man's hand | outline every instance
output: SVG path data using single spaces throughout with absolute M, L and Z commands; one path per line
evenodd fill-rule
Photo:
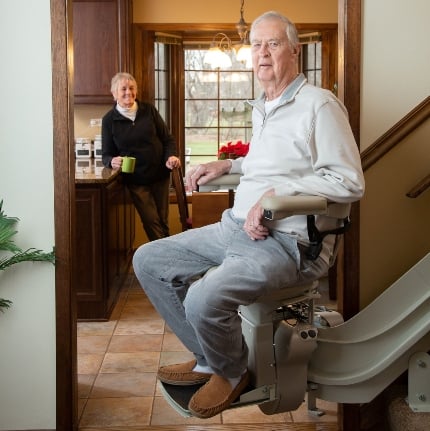
M 243 227 L 246 233 L 247 233 L 251 240 L 262 240 L 266 239 L 269 234 L 269 229 L 263 225 L 264 218 L 263 217 L 263 208 L 261 204 L 261 200 L 265 197 L 270 196 L 274 196 L 275 194 L 274 190 L 270 188 L 270 190 L 263 194 L 254 206 L 249 211 L 245 222 Z
M 198 186 L 205 184 L 210 181 L 220 176 L 229 172 L 231 168 L 231 161 L 227 159 L 225 160 L 221 160 L 210 162 L 204 164 L 198 165 L 188 171 L 186 175 L 186 187 L 187 191 L 191 192 L 198 189 Z

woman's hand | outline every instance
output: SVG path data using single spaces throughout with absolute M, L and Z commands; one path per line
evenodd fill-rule
M 120 156 L 116 156 L 111 159 L 111 165 L 112 169 L 117 170 L 121 168 L 122 164 L 122 157 Z
M 186 187 L 187 191 L 191 192 L 198 189 L 198 186 L 205 184 L 211 180 L 217 178 L 222 175 L 230 172 L 231 166 L 231 161 L 227 159 L 225 160 L 221 160 L 210 162 L 204 164 L 198 165 L 189 170 L 186 175 Z
M 263 225 L 263 208 L 260 203 L 263 198 L 269 196 L 274 196 L 274 189 L 270 189 L 270 190 L 263 194 L 257 203 L 252 207 L 248 213 L 246 220 L 243 226 L 246 233 L 247 233 L 251 240 L 262 240 L 266 239 L 270 232 L 268 228 Z
M 170 156 L 166 162 L 166 166 L 168 169 L 172 169 L 176 167 L 180 167 L 181 165 L 180 160 L 178 157 L 174 156 Z

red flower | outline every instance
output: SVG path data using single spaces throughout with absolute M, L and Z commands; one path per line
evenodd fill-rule
M 249 142 L 245 144 L 240 140 L 234 144 L 231 142 L 229 142 L 225 145 L 221 146 L 218 152 L 218 160 L 231 159 L 235 159 L 239 157 L 244 157 L 248 153 L 249 147 Z

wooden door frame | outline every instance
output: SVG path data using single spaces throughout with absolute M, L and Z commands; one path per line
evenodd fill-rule
M 73 291 L 73 240 L 75 233 L 75 222 L 74 205 L 75 199 L 73 141 L 74 130 L 73 107 L 73 62 L 71 58 L 73 47 L 71 30 L 72 26 L 72 0 L 51 0 L 53 123 L 55 238 L 57 261 L 55 276 L 56 296 L 56 431 L 76 431 L 78 427 L 77 385 L 76 318 L 76 303 Z M 339 0 L 339 94 L 349 111 L 351 124 L 355 137 L 359 143 L 361 28 L 361 0 Z M 359 283 L 358 279 L 359 269 L 359 208 L 358 204 L 353 207 L 352 219 L 357 220 L 345 238 L 345 251 L 344 262 L 345 286 L 343 311 L 346 317 L 350 317 L 358 311 Z M 347 406 L 343 408 L 343 429 L 347 431 L 359 431 L 359 410 L 357 406 Z

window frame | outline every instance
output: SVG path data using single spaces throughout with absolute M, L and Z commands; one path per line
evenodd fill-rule
M 138 98 L 154 104 L 155 100 L 155 59 L 154 46 L 157 32 L 167 33 L 178 38 L 185 44 L 189 43 L 200 44 L 205 48 L 209 46 L 215 34 L 223 32 L 234 42 L 238 42 L 239 38 L 234 24 L 151 24 L 133 24 L 134 48 L 134 54 L 132 72 L 136 79 L 139 91 Z M 183 45 L 171 44 L 169 51 L 169 64 L 170 68 L 169 83 L 169 95 L 170 105 L 168 109 L 169 114 L 168 125 L 177 142 L 178 148 L 178 155 L 185 167 L 185 102 L 184 91 L 185 79 Z M 299 33 L 319 33 L 322 42 L 321 53 L 321 86 L 336 93 L 337 85 L 338 56 L 337 41 L 338 27 L 337 23 L 323 23 L 315 24 L 307 23 L 305 24 L 296 24 Z

